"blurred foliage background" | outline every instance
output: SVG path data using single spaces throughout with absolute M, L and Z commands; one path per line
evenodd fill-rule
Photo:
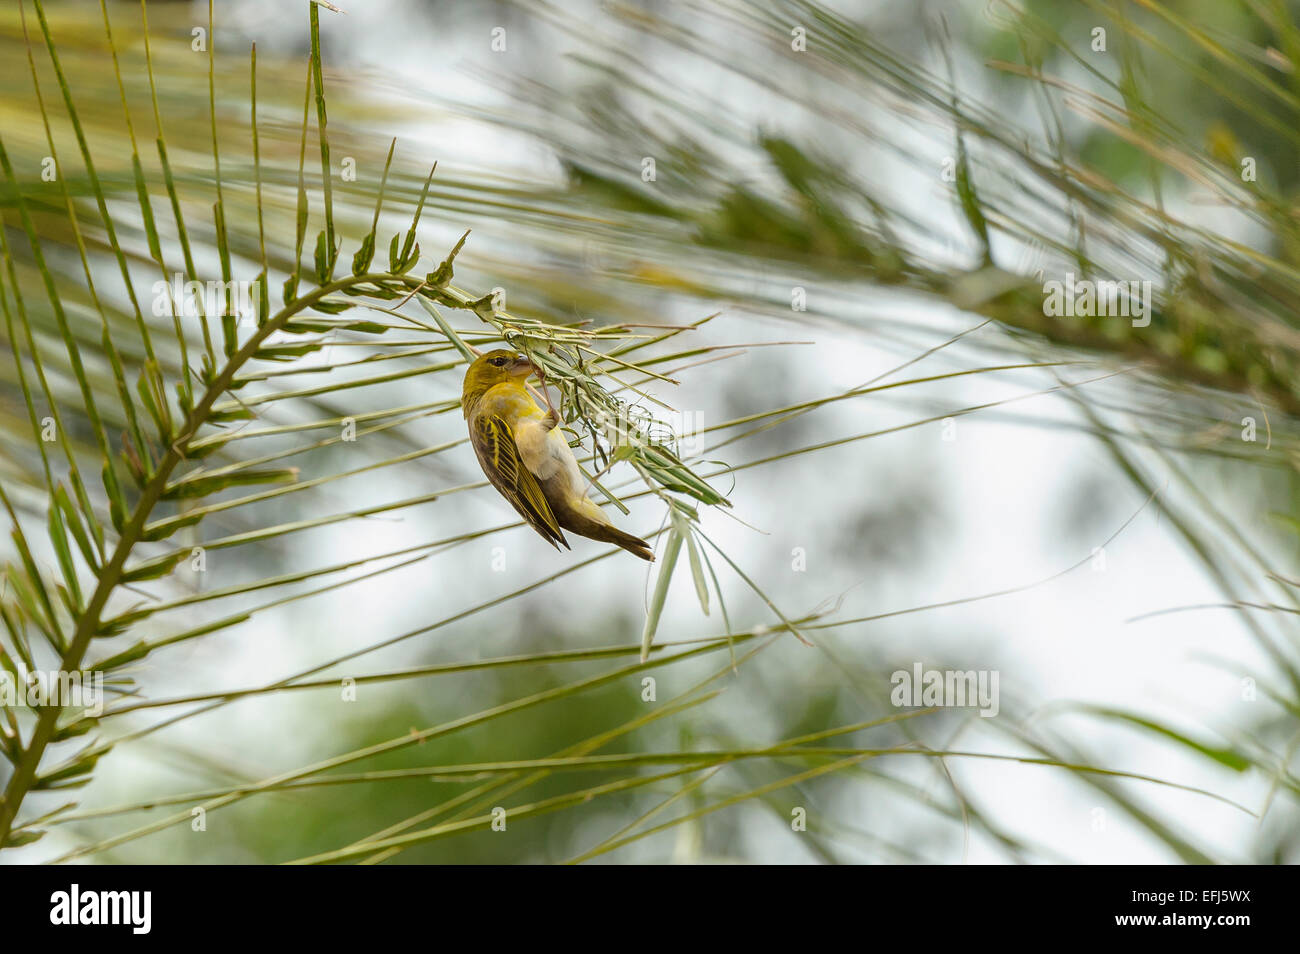
M 13 709 L 4 714 L 2 859 L 215 862 L 623 862 L 1296 861 L 1298 730 L 1296 476 L 1300 6 L 1289 0 L 888 3 L 466 3 L 395 0 L 319 10 L 319 83 L 307 4 L 196 3 L 23 0 L 0 11 L 4 360 L 0 362 L 0 477 L 16 530 L 5 568 L 3 662 L 104 670 L 115 693 L 104 715 Z M 678 430 L 677 455 L 734 505 L 724 508 L 616 459 L 600 482 L 627 504 L 619 524 L 661 543 L 651 570 L 584 540 L 556 555 L 485 486 L 466 443 L 458 404 L 464 345 L 488 348 L 503 338 L 553 359 L 572 433 L 601 471 L 583 401 L 627 401 Z M 894 706 L 891 675 L 914 667 L 1000 672 L 999 715 Z M 229 324 L 154 312 L 155 281 L 265 277 L 266 307 Z M 1046 314 L 1043 282 L 1065 277 L 1152 282 L 1151 323 Z M 348 271 L 369 241 L 375 279 L 281 310 Z M 660 605 L 663 543 L 688 537 Z M 157 471 L 187 437 L 174 479 Z M 56 441 L 41 441 L 42 420 L 59 411 Z M 649 614 L 657 652 L 638 660 Z

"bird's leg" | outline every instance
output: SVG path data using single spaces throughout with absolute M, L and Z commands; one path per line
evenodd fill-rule
M 545 425 L 546 430 L 549 431 L 553 429 L 561 423 L 561 416 L 550 400 L 548 388 L 546 384 L 544 374 L 539 366 L 536 371 L 539 382 L 541 395 L 548 409 L 548 416 Z

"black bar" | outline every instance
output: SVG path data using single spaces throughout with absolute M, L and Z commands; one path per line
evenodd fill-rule
M 127 944 L 186 941 L 298 941 L 394 943 L 405 934 L 451 944 L 454 937 L 529 935 L 548 934 L 561 945 L 609 926 L 628 944 L 658 936 L 670 927 L 711 922 L 735 937 L 767 932 L 774 920 L 820 944 L 843 932 L 863 943 L 897 933 L 920 941 L 1126 938 L 1177 945 L 1200 937 L 1218 945 L 1239 942 L 1256 931 L 1268 936 L 1294 936 L 1295 875 L 1287 867 L 910 867 L 850 869 L 801 868 L 772 871 L 732 867 L 618 870 L 596 865 L 544 871 L 528 867 L 424 868 L 392 865 L 371 867 L 0 867 L 3 927 L 7 950 L 29 937 L 110 940 Z M 74 884 L 80 912 L 118 910 L 118 924 L 52 923 L 69 920 Z M 144 929 L 144 892 L 148 892 L 148 932 Z M 141 892 L 106 897 L 100 892 Z

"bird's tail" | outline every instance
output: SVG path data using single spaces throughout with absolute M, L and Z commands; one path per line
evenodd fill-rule
M 614 526 L 605 519 L 593 519 L 579 512 L 569 512 L 560 522 L 564 528 L 587 538 L 615 544 L 642 559 L 653 562 L 654 558 L 653 550 L 645 540 L 623 531 Z
M 604 529 L 609 536 L 604 537 L 608 542 L 612 542 L 638 557 L 649 562 L 654 562 L 653 550 L 645 540 L 611 526 Z

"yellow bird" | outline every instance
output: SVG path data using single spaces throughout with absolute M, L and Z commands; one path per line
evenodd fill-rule
M 559 413 L 541 409 L 526 390 L 525 378 L 539 370 L 525 357 L 506 350 L 496 350 L 479 356 L 470 366 L 464 379 L 462 404 L 472 444 L 486 477 L 528 523 L 553 546 L 570 548 L 561 529 L 595 540 L 613 543 L 647 561 L 654 561 L 653 552 L 646 541 L 615 528 L 602 509 L 587 497 L 585 480 L 559 425 Z

